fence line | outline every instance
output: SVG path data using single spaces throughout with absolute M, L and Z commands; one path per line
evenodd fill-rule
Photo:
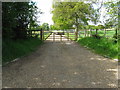
M 106 30 L 104 29 L 102 30 L 98 30 L 98 33 L 97 34 L 104 37 L 109 38 L 113 37 L 115 33 L 115 30 L 107 29 Z M 87 37 L 89 37 L 95 34 L 96 34 L 96 30 L 92 30 L 88 29 L 90 30 L 79 30 L 78 34 L 78 38 Z M 67 29 L 65 33 L 67 34 L 65 34 L 66 38 L 73 40 L 75 40 L 75 31 L 70 31 L 68 30 L 67 32 Z
M 43 41 L 47 39 L 51 34 L 51 32 L 50 31 L 42 30 L 27 30 L 27 33 L 29 37 L 39 37 L 41 41 L 42 40 Z

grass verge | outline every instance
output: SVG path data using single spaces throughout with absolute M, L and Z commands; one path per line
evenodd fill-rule
M 86 38 L 82 38 L 78 40 L 78 44 L 79 42 L 80 44 L 89 48 L 93 50 L 97 53 L 106 57 L 108 57 L 114 59 L 118 59 L 118 44 L 113 42 L 115 41 L 113 39 L 109 39 L 103 38 L 99 39 L 92 37 L 84 37 Z
M 6 63 L 11 61 L 19 57 L 26 55 L 31 52 L 35 50 L 42 42 L 42 41 L 37 38 L 29 38 L 31 39 L 21 40 L 15 40 L 17 41 L 9 40 L 3 40 L 2 45 L 2 61 L 3 65 Z

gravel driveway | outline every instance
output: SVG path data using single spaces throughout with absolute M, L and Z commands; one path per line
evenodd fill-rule
M 64 37 L 62 42 L 58 40 L 52 41 L 51 40 L 52 34 L 44 43 L 43 45 L 39 47 L 36 51 L 27 56 L 26 56 L 15 62 L 9 64 L 3 67 L 3 88 L 11 87 L 14 88 L 114 88 L 118 86 L 117 75 L 117 61 L 116 61 L 109 59 L 103 57 L 93 53 L 89 50 L 72 41 L 67 41 Z M 57 34 L 55 37 L 59 37 Z

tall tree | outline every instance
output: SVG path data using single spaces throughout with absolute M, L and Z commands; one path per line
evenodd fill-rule
M 47 23 L 43 23 L 41 27 L 42 27 L 43 30 L 49 30 L 49 24 Z
M 92 6 L 90 5 L 92 4 L 81 2 L 55 2 L 53 5 L 53 20 L 55 24 L 55 25 L 62 26 L 64 28 L 71 28 L 74 24 L 76 28 L 75 35 L 76 35 L 75 40 L 77 40 L 78 36 L 78 32 L 79 26 L 85 24 L 83 25 L 87 25 L 89 20 L 90 20 L 94 17 L 92 16 L 94 11 L 94 10 Z
M 108 17 L 108 16 L 110 17 L 106 20 L 105 24 L 110 27 L 114 27 L 115 29 L 115 36 L 117 39 L 118 30 L 119 20 L 118 20 L 120 16 L 119 14 L 120 10 L 120 1 L 117 1 L 113 2 L 106 2 L 105 5 L 107 12 L 106 17 Z
M 28 25 L 31 24 L 31 23 L 36 21 L 37 8 L 34 2 L 6 2 L 4 3 L 3 1 L 2 8 L 2 15 L 3 19 L 2 17 L 3 29 L 3 38 L 15 38 L 17 39 L 26 38 L 27 34 L 26 30 L 28 29 Z

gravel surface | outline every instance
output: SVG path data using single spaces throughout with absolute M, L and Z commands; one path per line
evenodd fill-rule
M 38 50 L 34 52 L 29 55 L 24 57 L 19 60 L 9 64 L 3 67 L 3 78 L 2 76 L 3 82 L 3 88 L 116 88 L 118 83 L 117 68 L 117 61 L 112 60 L 98 55 L 93 53 L 89 50 L 72 41 L 68 41 L 67 39 L 63 38 L 62 39 L 64 40 L 60 41 L 60 39 L 52 41 L 53 35 L 51 35 L 44 43 L 44 44 L 37 49 Z M 55 35 L 55 37 L 59 37 L 59 35 Z

